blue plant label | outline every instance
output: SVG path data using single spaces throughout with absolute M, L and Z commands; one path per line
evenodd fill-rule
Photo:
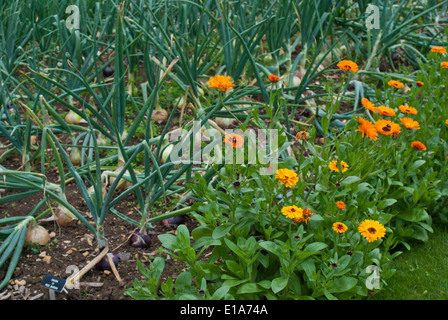
M 64 288 L 66 281 L 66 279 L 65 279 L 51 275 L 52 274 L 46 274 L 41 284 L 44 287 L 58 292 L 62 292 Z

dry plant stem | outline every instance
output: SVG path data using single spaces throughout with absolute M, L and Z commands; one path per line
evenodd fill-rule
M 113 272 L 116 278 L 120 285 L 121 286 L 125 285 L 119 274 L 115 266 L 115 264 L 112 259 L 112 255 L 109 253 L 108 252 L 107 256 L 109 263 L 111 266 Z
M 82 276 L 88 272 L 90 270 L 105 256 L 106 256 L 109 250 L 108 244 L 106 242 L 106 245 L 101 253 L 89 263 L 82 269 L 78 272 L 67 279 L 65 286 L 69 285 L 67 284 L 73 285 L 75 281 L 76 280 L 80 280 Z M 112 265 L 114 265 L 113 262 Z

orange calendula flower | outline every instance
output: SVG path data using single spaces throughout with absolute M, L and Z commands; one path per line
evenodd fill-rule
M 440 53 L 446 53 L 446 49 L 444 47 L 440 47 L 436 46 L 437 47 L 432 47 L 431 50 L 431 52 Z
M 339 68 L 348 71 L 357 72 L 358 70 L 358 65 L 354 62 L 350 60 L 341 60 L 337 65 Z
M 236 85 L 234 84 L 233 83 L 233 79 L 232 81 L 230 76 L 228 76 L 216 75 L 215 77 L 211 77 L 209 80 L 209 88 L 216 89 L 220 91 L 226 92 L 227 91 L 232 91 L 233 89 L 232 87 Z
M 377 112 L 375 106 L 372 102 L 370 102 L 368 98 L 363 98 L 361 101 L 362 105 L 369 110 L 375 113 Z
M 225 135 L 224 142 L 230 145 L 235 148 L 238 148 L 242 146 L 244 141 L 243 137 L 237 134 L 232 133 L 230 134 Z
M 401 82 L 396 80 L 390 80 L 388 83 L 389 86 L 392 86 L 397 88 L 401 88 L 405 85 Z
M 288 169 L 284 168 L 286 169 L 279 169 L 277 170 L 275 178 L 279 180 L 281 184 L 283 184 L 287 187 L 293 187 L 297 184 L 298 180 L 298 178 L 297 173 L 292 170 Z
M 359 117 L 359 121 L 360 125 L 356 131 L 355 129 L 355 132 L 358 131 L 362 133 L 362 134 L 363 139 L 365 134 L 368 138 L 373 140 L 377 140 L 378 134 L 378 133 L 375 127 L 371 121 L 365 120 L 361 117 Z
M 419 123 L 416 121 L 410 118 L 404 117 L 405 118 L 401 118 L 400 120 L 404 126 L 408 129 L 420 129 Z
M 416 81 L 416 85 L 418 86 L 422 86 L 425 84 L 421 81 Z
M 303 208 L 302 211 L 302 215 L 301 217 L 297 219 L 293 219 L 294 222 L 296 223 L 305 222 L 306 224 L 311 220 L 311 216 L 316 212 L 312 212 L 310 209 L 306 208 Z
M 337 208 L 341 210 L 345 209 L 346 206 L 344 202 L 342 201 L 337 201 L 336 204 Z
M 336 160 L 332 160 L 334 161 L 331 161 L 328 167 L 332 170 L 338 172 L 339 172 L 338 164 L 337 164 Z M 341 167 L 343 172 L 346 172 L 348 169 L 348 164 L 343 161 L 341 161 Z
M 445 122 L 448 126 L 448 118 Z
M 306 131 L 301 131 L 296 134 L 296 140 L 297 142 L 301 140 L 305 141 L 309 139 L 310 136 L 308 132 Z
M 341 234 L 345 232 L 348 228 L 344 223 L 340 222 L 335 222 L 337 223 L 334 223 L 332 227 L 334 231 Z
M 401 132 L 401 128 L 398 124 L 388 120 L 381 119 L 377 121 L 376 121 L 374 125 L 378 132 L 385 135 L 392 135 L 397 134 Z
M 441 62 L 442 69 L 443 68 L 447 68 L 448 70 L 448 61 L 443 61 L 445 62 Z
M 376 107 L 377 112 L 381 115 L 391 116 L 395 116 L 396 115 L 394 110 L 391 108 L 387 107 L 383 105 L 381 106 Z
M 303 209 L 300 208 L 294 205 L 290 206 L 284 207 L 281 209 L 282 214 L 287 218 L 294 220 L 298 220 L 303 218 Z
M 280 79 L 278 76 L 271 74 L 267 76 L 269 77 L 268 78 L 270 82 L 278 82 Z
M 414 108 L 406 105 L 402 105 L 400 106 L 399 107 L 400 111 L 404 113 L 413 114 L 417 114 L 417 110 Z
M 424 151 L 427 150 L 425 145 L 422 143 L 418 141 L 415 141 L 411 143 L 411 147 L 415 149 Z
M 384 237 L 386 232 L 386 230 L 384 226 L 377 221 L 373 220 L 366 219 L 359 225 L 358 230 L 362 236 L 364 236 L 368 241 L 369 242 L 373 242 Z

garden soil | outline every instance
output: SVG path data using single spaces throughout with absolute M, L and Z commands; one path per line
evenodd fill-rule
M 48 230 L 52 237 L 48 245 L 30 248 L 24 247 L 17 266 L 8 285 L 0 291 L 0 300 L 50 300 L 49 290 L 41 285 L 44 278 L 47 274 L 66 279 L 76 271 L 81 269 L 97 256 L 100 251 L 92 233 L 81 223 L 67 227 L 60 227 L 54 221 L 38 222 Z M 160 242 L 157 237 L 160 233 L 176 233 L 176 226 L 172 225 L 165 226 L 160 222 L 154 223 L 151 235 L 152 242 L 149 248 L 145 249 L 131 247 L 126 240 L 136 228 L 110 212 L 105 220 L 104 228 L 111 252 L 118 255 L 119 261 L 117 267 L 118 275 L 122 281 L 122 285 L 112 271 L 101 271 L 93 268 L 81 278 L 78 287 L 59 293 L 55 293 L 55 300 L 131 300 L 129 296 L 123 295 L 125 291 L 132 286 L 135 279 L 145 280 L 137 266 L 137 260 L 148 263 L 152 257 L 161 256 L 166 257 L 166 264 L 161 280 L 164 281 L 169 277 L 175 278 L 185 267 L 181 262 L 171 258 L 160 250 Z M 11 216 L 25 216 L 42 198 L 43 194 L 37 194 L 14 203 L 0 204 L 0 214 Z M 88 209 L 75 183 L 67 184 L 66 193 L 68 202 L 86 217 L 89 221 L 94 222 L 88 213 Z M 127 215 L 138 222 L 140 216 L 133 206 L 137 203 L 135 195 L 131 194 L 115 207 L 118 211 Z M 9 261 L 0 268 L 0 279 L 4 279 Z M 189 229 L 194 228 L 194 220 L 188 217 L 185 222 Z M 2 190 L 0 196 L 5 196 L 18 191 Z M 57 176 L 56 171 L 51 171 L 48 176 Z M 8 164 L 3 163 L 4 167 L 11 168 Z

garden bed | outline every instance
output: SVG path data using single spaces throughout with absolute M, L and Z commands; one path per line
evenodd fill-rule
M 0 300 L 50 300 L 49 290 L 41 284 L 47 273 L 60 278 L 66 279 L 76 271 L 81 269 L 99 254 L 98 244 L 89 230 L 81 223 L 67 227 L 60 227 L 53 221 L 41 223 L 47 229 L 51 236 L 50 244 L 43 246 L 25 247 L 10 284 L 0 292 Z M 142 279 L 142 275 L 137 267 L 136 260 L 147 262 L 156 256 L 167 256 L 159 250 L 160 242 L 156 236 L 162 233 L 175 233 L 176 225 L 165 225 L 161 222 L 155 223 L 151 235 L 152 245 L 146 249 L 132 248 L 128 243 L 128 238 L 136 228 L 132 225 L 124 223 L 122 219 L 112 216 L 107 221 L 104 227 L 108 237 L 110 250 L 118 255 L 120 259 L 117 269 L 123 283 L 122 285 L 110 270 L 101 271 L 94 268 L 81 278 L 78 288 L 74 288 L 61 293 L 56 293 L 56 300 L 130 300 L 130 297 L 124 295 L 124 291 L 133 285 L 134 279 Z M 7 216 L 21 216 L 42 199 L 42 194 L 36 194 L 16 203 L 0 204 L 0 211 Z M 67 193 L 69 202 L 88 217 L 88 208 L 80 196 L 78 187 L 74 183 L 67 186 Z M 162 278 L 175 277 L 186 265 L 174 259 L 168 259 Z M 126 213 L 129 217 L 137 219 L 138 215 L 132 206 L 136 202 L 135 195 L 131 194 L 118 205 L 119 210 Z M 185 223 L 190 229 L 196 225 L 195 221 L 187 217 Z M 1 267 L 0 272 L 1 279 L 5 276 L 6 267 Z M 50 170 L 48 177 L 58 178 L 57 173 Z M 5 190 L 0 195 L 5 196 L 14 192 Z
M 1 2 L 0 66 L 0 300 L 49 300 L 49 291 L 40 284 L 47 274 L 67 279 L 108 250 L 119 260 L 115 270 L 99 270 L 97 263 L 82 276 L 79 286 L 56 295 L 56 300 L 112 300 L 167 299 L 244 300 L 365 299 L 385 287 L 396 271 L 392 263 L 404 247 L 411 251 L 413 242 L 429 240 L 433 222 L 448 222 L 446 173 L 448 142 L 446 25 L 447 1 L 414 1 L 386 2 L 380 7 L 361 1 L 328 0 L 304 1 L 259 2 L 177 1 L 165 5 L 144 1 L 100 1 L 65 7 L 55 0 L 48 0 L 28 6 L 19 1 Z M 187 217 L 179 226 L 163 223 L 178 216 Z M 30 231 L 42 232 L 43 237 L 30 244 Z M 194 146 L 185 147 L 188 135 L 197 138 L 201 140 Z M 179 146 L 186 157 L 179 161 Z

